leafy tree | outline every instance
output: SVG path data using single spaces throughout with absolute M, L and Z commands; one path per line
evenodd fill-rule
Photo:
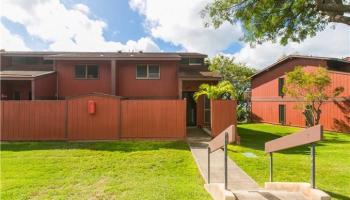
M 350 12 L 349 1 L 341 0 L 214 0 L 201 11 L 202 17 L 209 18 L 205 26 L 213 25 L 216 29 L 226 21 L 233 24 L 239 21 L 245 30 L 243 40 L 252 44 L 268 41 L 275 41 L 280 38 L 280 43 L 286 45 L 289 40 L 296 42 L 302 41 L 308 36 L 315 36 L 317 32 L 323 30 L 329 22 L 334 22 L 350 25 L 350 17 L 345 14 Z
M 238 102 L 237 109 L 237 119 L 240 121 L 248 120 L 249 112 L 249 104 L 246 100 L 245 96 L 246 92 L 250 90 L 251 86 L 251 76 L 256 73 L 256 69 L 247 66 L 241 63 L 235 63 L 234 58 L 227 57 L 222 55 L 218 55 L 208 61 L 210 71 L 211 70 L 220 73 L 222 77 L 222 79 L 228 81 L 232 83 L 235 89 L 235 97 Z
M 210 99 L 234 99 L 235 97 L 235 89 L 232 84 L 228 81 L 222 81 L 217 84 L 218 85 L 201 84 L 198 91 L 196 93 L 195 91 L 194 98 L 196 102 L 201 95 L 205 95 Z
M 309 126 L 318 125 L 320 120 L 321 114 L 321 107 L 324 102 L 330 98 L 335 97 L 339 95 L 344 91 L 344 87 L 338 87 L 333 90 L 335 91 L 330 91 L 331 79 L 326 69 L 322 67 L 318 67 L 315 71 L 311 71 L 309 72 L 305 70 L 300 66 L 297 66 L 294 70 L 286 74 L 286 81 L 285 85 L 283 89 L 286 94 L 290 96 L 296 98 L 304 100 L 300 104 L 299 108 L 305 110 L 304 115 Z

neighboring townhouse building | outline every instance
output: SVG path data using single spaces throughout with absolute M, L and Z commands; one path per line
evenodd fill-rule
M 155 53 L 133 52 L 27 52 L 1 51 L 1 64 L 0 68 L 1 90 L 1 100 L 29 100 L 52 99 L 64 99 L 71 96 L 75 96 L 90 93 L 101 93 L 125 97 L 131 99 L 187 99 L 187 122 L 188 126 L 204 126 L 210 123 L 210 105 L 204 97 L 197 102 L 193 100 L 193 93 L 198 90 L 199 85 L 203 83 L 215 84 L 220 80 L 220 76 L 216 73 L 210 72 L 204 62 L 206 55 L 197 53 Z
M 339 97 L 330 99 L 322 105 L 322 111 L 320 123 L 325 127 L 323 129 L 346 132 L 350 132 L 350 60 L 346 59 L 338 59 L 334 58 L 318 57 L 292 55 L 283 58 L 252 76 L 252 90 L 251 94 L 252 110 L 252 118 L 254 121 L 302 127 L 306 127 L 306 121 L 303 112 L 305 111 L 295 108 L 300 104 L 300 100 L 286 96 L 282 90 L 284 83 L 285 74 L 291 71 L 297 66 L 301 66 L 305 69 L 312 70 L 319 66 L 327 68 L 329 72 L 332 81 L 330 91 L 339 86 L 343 86 L 345 90 Z

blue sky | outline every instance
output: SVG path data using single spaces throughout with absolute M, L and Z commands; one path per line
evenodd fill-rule
M 338 57 L 348 56 L 350 51 L 349 42 L 349 27 L 338 24 L 335 29 L 328 28 L 313 38 L 309 38 L 300 44 L 291 43 L 285 46 L 268 42 L 253 48 L 239 40 L 243 31 L 239 25 L 226 23 L 218 29 L 204 27 L 204 20 L 199 16 L 199 12 L 211 0 L 179 0 L 175 1 L 169 0 L 48 0 L 44 1 L 38 0 L 2 0 L 0 28 L 1 34 L 1 48 L 8 50 L 50 50 L 57 51 L 61 50 L 70 51 L 115 51 L 119 50 L 128 51 L 134 50 L 153 51 L 193 51 L 207 54 L 211 57 L 219 53 L 229 56 L 234 56 L 237 61 L 246 63 L 254 67 L 261 68 L 273 62 L 283 55 L 295 53 L 308 55 Z M 338 37 L 329 37 L 336 34 Z

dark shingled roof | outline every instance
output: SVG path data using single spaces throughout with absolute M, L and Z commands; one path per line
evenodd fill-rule
M 86 59 L 105 60 L 109 59 L 124 60 L 157 60 L 155 59 L 162 60 L 179 60 L 183 57 L 197 57 L 204 58 L 208 55 L 198 53 L 190 52 L 65 52 L 43 51 L 0 51 L 1 55 L 6 56 L 42 56 L 46 59 L 51 60 L 62 60 L 66 59 L 69 60 Z

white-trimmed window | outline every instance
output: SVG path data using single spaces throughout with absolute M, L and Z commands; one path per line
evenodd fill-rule
M 159 64 L 138 64 L 136 67 L 136 79 L 160 79 L 160 68 Z
M 82 64 L 80 64 L 75 66 L 75 78 L 78 79 L 98 79 L 99 77 L 99 69 L 98 65 Z

